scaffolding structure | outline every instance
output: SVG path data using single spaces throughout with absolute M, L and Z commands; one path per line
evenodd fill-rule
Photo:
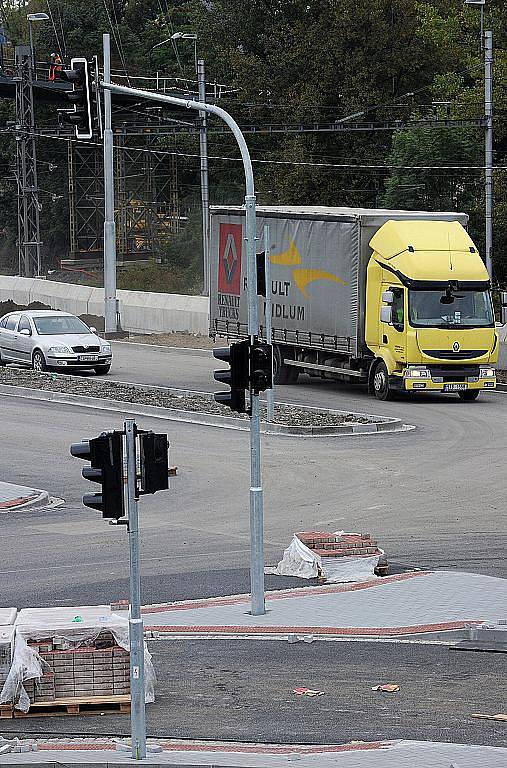
M 180 215 L 176 156 L 156 152 L 157 136 L 150 132 L 130 134 L 128 124 L 115 129 L 115 210 L 117 241 L 117 264 L 159 260 L 164 247 L 180 229 Z M 102 150 L 100 146 L 82 144 L 73 141 L 68 143 L 68 178 L 69 188 L 70 258 L 62 263 L 66 264 L 94 266 L 103 260 L 103 239 L 104 199 Z M 131 146 L 134 137 L 135 147 Z
M 20 276 L 28 277 L 39 276 L 41 272 L 40 241 L 40 229 L 39 220 L 40 208 L 37 175 L 37 159 L 36 154 L 32 58 L 29 46 L 18 46 L 15 50 L 15 79 L 16 117 L 16 162 L 18 229 L 18 272 Z

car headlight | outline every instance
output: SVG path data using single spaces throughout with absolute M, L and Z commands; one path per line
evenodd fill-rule
M 407 368 L 404 373 L 405 378 L 430 378 L 430 370 L 423 368 Z
M 496 373 L 495 369 L 491 368 L 481 368 L 480 371 L 480 378 L 486 378 L 495 377 Z
M 111 352 L 111 345 L 107 344 L 105 344 L 101 346 L 101 353 L 106 354 L 110 354 Z
M 71 350 L 66 346 L 54 346 L 49 348 L 49 353 L 58 354 L 71 354 Z

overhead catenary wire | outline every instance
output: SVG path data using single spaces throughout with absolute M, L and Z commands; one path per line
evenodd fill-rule
M 103 0 L 103 3 L 109 23 L 122 64 L 127 80 L 130 86 L 130 82 L 122 45 L 121 37 L 119 31 L 118 24 L 116 24 L 116 31 L 107 4 L 107 0 Z M 114 9 L 114 3 L 113 6 Z
M 51 7 L 50 0 L 46 0 L 47 7 L 53 29 L 56 41 L 57 48 L 61 59 L 62 61 L 64 57 L 63 47 L 61 43 L 54 19 Z

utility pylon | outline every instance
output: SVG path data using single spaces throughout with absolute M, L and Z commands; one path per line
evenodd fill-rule
M 15 52 L 16 74 L 15 78 L 16 92 L 16 167 L 17 189 L 18 231 L 18 265 L 19 275 L 27 277 L 39 276 L 41 272 L 39 215 L 40 209 L 37 176 L 37 164 L 34 128 L 33 72 L 30 48 L 26 46 L 17 46 Z

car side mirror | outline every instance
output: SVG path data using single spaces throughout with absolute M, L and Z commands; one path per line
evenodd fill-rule
M 383 302 L 390 305 L 393 303 L 394 299 L 394 295 L 393 291 L 389 290 L 387 290 L 382 292 L 382 297 L 381 295 L 382 302 Z
M 19 332 L 21 336 L 22 335 L 26 337 L 30 337 L 32 335 L 31 330 L 27 329 L 23 329 Z
M 380 310 L 380 321 L 383 323 L 392 324 L 392 307 L 390 306 L 382 306 Z
M 92 326 L 92 327 L 89 328 L 90 332 L 94 334 L 98 333 L 96 328 Z

